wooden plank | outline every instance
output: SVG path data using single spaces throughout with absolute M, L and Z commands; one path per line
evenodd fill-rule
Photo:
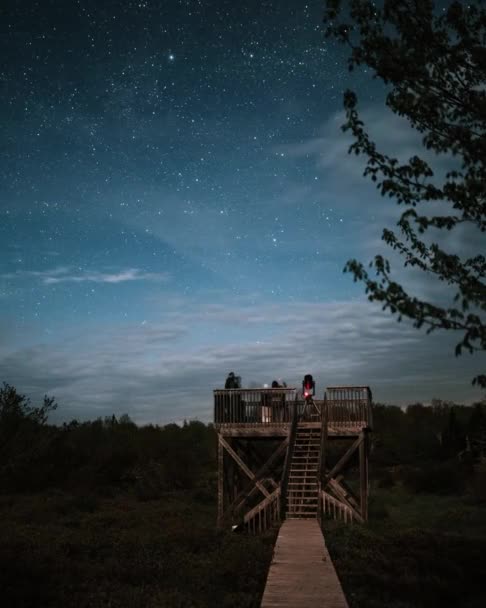
M 224 507 L 224 483 L 223 479 L 224 469 L 224 455 L 223 446 L 218 439 L 218 515 L 217 520 L 218 526 L 222 526 L 222 522 Z
M 360 445 L 359 451 L 360 465 L 360 503 L 361 513 L 364 521 L 367 521 L 368 517 L 368 435 L 367 431 L 363 431 L 362 435 L 363 439 Z
M 260 438 L 287 437 L 290 424 L 284 423 L 285 424 L 254 425 L 216 425 L 219 433 L 226 437 L 237 437 Z
M 239 437 L 258 438 L 287 437 L 291 423 L 272 423 L 263 425 L 238 423 L 233 425 L 227 424 L 216 424 L 215 428 L 222 436 L 229 437 Z M 366 421 L 362 421 L 351 425 L 341 425 L 329 422 L 328 427 L 328 435 L 338 439 L 354 438 L 358 436 L 366 425 Z M 320 428 L 322 423 L 309 422 L 299 423 L 304 428 Z
M 337 498 L 352 510 L 353 514 L 357 521 L 363 524 L 363 519 L 361 513 L 357 509 L 350 498 L 354 498 L 349 496 L 348 496 L 346 492 L 335 479 L 331 479 L 328 483 L 328 487 L 330 488 Z
M 359 446 L 363 440 L 363 436 L 361 434 L 347 451 L 340 459 L 334 467 L 326 474 L 323 485 L 324 490 L 326 484 L 329 479 L 335 477 L 337 473 L 341 471 L 351 458 L 355 451 Z
M 271 503 L 277 499 L 280 494 L 280 488 L 278 487 L 266 498 L 265 498 L 257 505 L 244 515 L 243 521 L 246 523 L 252 519 L 255 515 L 265 510 Z
M 287 448 L 288 443 L 288 439 L 285 439 L 273 453 L 262 467 L 256 472 L 255 477 L 259 482 L 264 476 L 276 463 Z M 244 504 L 250 496 L 254 494 L 254 490 L 256 487 L 253 479 L 253 487 L 246 487 L 238 494 L 230 508 L 237 512 Z
M 274 550 L 274 554 L 269 571 L 260 608 L 349 608 L 327 548 L 317 520 L 295 519 L 285 521 L 281 526 Z
M 239 456 L 222 436 L 220 434 L 219 440 L 222 444 L 226 450 L 249 478 L 251 479 L 264 495 L 266 497 L 271 496 L 264 486 L 256 479 L 255 475 L 247 466 Z

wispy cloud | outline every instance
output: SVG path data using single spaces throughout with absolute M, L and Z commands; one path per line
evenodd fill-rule
M 0 276 L 0 278 L 14 280 L 19 280 L 32 278 L 40 280 L 42 284 L 49 285 L 66 282 L 79 283 L 91 282 L 94 283 L 105 283 L 114 284 L 132 281 L 166 281 L 170 278 L 168 273 L 156 273 L 148 272 L 135 268 L 126 269 L 115 272 L 89 271 L 76 271 L 68 267 L 58 267 L 53 269 L 42 271 L 33 271 L 21 270 L 14 273 L 6 273 Z
M 158 322 L 148 321 L 145 325 L 98 327 L 92 331 L 85 327 L 83 335 L 67 337 L 45 344 L 40 339 L 27 348 L 9 349 L 0 362 L 3 378 L 34 397 L 47 393 L 55 395 L 62 406 L 58 413 L 61 418 L 92 418 L 102 415 L 127 412 L 140 422 L 166 422 L 194 416 L 209 421 L 212 415 L 211 390 L 221 386 L 227 373 L 232 369 L 241 375 L 245 386 L 255 383 L 259 385 L 279 377 L 297 386 L 306 372 L 314 373 L 321 393 L 328 384 L 370 384 L 376 400 L 404 404 L 416 400 L 429 401 L 433 396 L 460 400 L 480 398 L 480 391 L 471 387 L 471 378 L 484 367 L 485 356 L 454 358 L 453 347 L 456 336 L 440 334 L 425 335 L 405 322 L 399 323 L 365 299 L 320 304 L 305 302 L 283 305 L 258 304 L 243 306 L 227 301 L 227 307 L 202 307 L 195 302 L 186 301 L 185 306 L 165 313 Z

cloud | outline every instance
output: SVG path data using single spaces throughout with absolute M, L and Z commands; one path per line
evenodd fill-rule
M 18 280 L 30 278 L 38 278 L 43 284 L 48 285 L 56 284 L 65 282 L 82 283 L 87 282 L 116 284 L 131 281 L 166 281 L 170 278 L 168 273 L 157 273 L 145 272 L 139 269 L 131 268 L 115 272 L 85 271 L 80 271 L 76 274 L 70 267 L 58 267 L 50 270 L 40 271 L 18 271 L 14 273 L 7 273 L 0 276 L 4 279 L 14 279 Z
M 428 401 L 433 397 L 463 400 L 480 399 L 480 392 L 470 386 L 472 377 L 484 368 L 485 356 L 455 358 L 452 353 L 455 336 L 440 334 L 425 335 L 404 322 L 400 324 L 366 300 L 328 302 L 321 304 L 302 302 L 286 305 L 259 304 L 242 306 L 228 300 L 225 307 L 202 307 L 187 300 L 185 306 L 166 312 L 159 322 L 148 322 L 144 325 L 100 327 L 46 344 L 39 341 L 26 348 L 9 349 L 0 362 L 4 379 L 32 397 L 40 397 L 46 393 L 55 395 L 61 405 L 57 420 L 82 419 L 127 412 L 139 423 L 166 423 L 186 417 L 210 421 L 212 416 L 212 389 L 221 387 L 228 372 L 233 370 L 242 376 L 244 385 L 269 383 L 276 377 L 282 378 L 290 385 L 298 386 L 304 374 L 310 371 L 317 380 L 320 395 L 326 386 L 335 384 L 370 385 L 376 400 L 404 404 L 417 400 Z

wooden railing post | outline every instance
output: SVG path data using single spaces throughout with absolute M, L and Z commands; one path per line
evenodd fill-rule
M 222 527 L 224 508 L 224 455 L 223 446 L 218 433 L 218 510 L 217 523 L 218 527 Z
M 290 469 L 296 434 L 298 416 L 297 415 L 297 395 L 292 406 L 292 417 L 291 426 L 289 432 L 289 438 L 287 450 L 284 463 L 281 485 L 280 504 L 280 516 L 282 520 L 285 518 L 285 514 L 287 507 L 287 491 Z
M 368 518 L 368 430 L 363 428 L 362 435 L 362 440 L 359 447 L 360 475 L 360 508 L 362 517 L 365 522 Z
M 328 411 L 327 396 L 325 392 L 323 402 L 321 408 L 321 423 L 320 446 L 320 456 L 318 468 L 318 489 L 319 493 L 318 510 L 318 516 L 322 522 L 322 510 L 321 491 L 323 489 L 323 482 L 326 470 L 326 458 L 328 435 L 328 422 L 329 416 Z

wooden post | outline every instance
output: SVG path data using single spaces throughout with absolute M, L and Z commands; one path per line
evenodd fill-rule
M 264 495 L 266 498 L 270 495 L 264 486 L 257 480 L 255 475 L 247 466 L 224 438 L 220 435 L 220 441 L 221 443 L 229 454 L 236 462 L 246 475 L 251 479 Z
M 285 518 L 285 514 L 288 509 L 287 502 L 287 492 L 291 461 L 296 436 L 297 426 L 297 400 L 295 400 L 292 409 L 292 422 L 289 431 L 287 448 L 282 475 L 281 486 L 280 517 L 283 521 Z
M 220 440 L 220 436 L 218 433 L 218 512 L 217 523 L 218 527 L 222 527 L 222 523 L 224 508 L 224 451 L 223 446 Z
M 324 400 L 321 407 L 321 426 L 320 449 L 319 474 L 318 475 L 318 518 L 322 525 L 323 513 L 321 495 L 321 491 L 323 488 L 323 482 L 326 471 L 326 458 L 328 435 L 328 411 L 326 393 L 324 396 Z
M 360 502 L 361 514 L 364 521 L 367 521 L 368 517 L 368 433 L 365 428 L 361 433 L 362 440 L 359 446 L 360 474 Z

